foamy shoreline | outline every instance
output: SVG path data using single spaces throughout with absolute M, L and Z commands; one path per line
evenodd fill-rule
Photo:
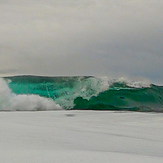
M 15 163 L 19 162 L 24 163 L 55 163 L 53 162 L 62 163 L 76 163 L 80 162 L 89 163 L 91 162 L 96 163 L 103 162 L 120 163 L 118 162 L 124 163 L 128 162 L 133 163 L 151 163 L 155 162 L 159 163 L 163 163 L 163 113 L 146 113 L 132 112 L 84 111 L 79 111 L 75 110 L 69 111 L 62 110 L 60 111 L 25 112 L 0 112 L 0 152 L 1 150 L 0 162 L 11 163 Z

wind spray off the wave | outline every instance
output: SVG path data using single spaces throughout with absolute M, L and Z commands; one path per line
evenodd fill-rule
M 84 77 L 50 77 L 28 76 L 17 76 L 13 77 L 7 77 L 0 80 L 0 110 L 40 110 L 45 110 L 72 109 L 81 109 L 88 110 L 86 109 L 97 110 L 119 110 L 142 111 L 156 111 L 158 112 L 163 111 L 163 87 L 154 85 L 147 82 L 134 82 L 122 79 L 111 79 L 107 77 L 100 78 L 88 76 Z

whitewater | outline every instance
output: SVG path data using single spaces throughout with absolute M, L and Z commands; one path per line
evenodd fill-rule
M 34 111 L 57 110 L 65 109 L 68 110 L 72 109 L 81 110 L 113 110 L 144 111 L 144 112 L 148 111 L 163 112 L 163 87 L 152 84 L 146 81 L 132 81 L 122 78 L 118 79 L 114 79 L 107 77 L 94 77 L 90 76 L 80 77 L 54 77 L 32 76 L 15 76 L 9 77 L 0 78 L 0 111 Z
M 31 111 L 52 110 L 61 109 L 61 107 L 51 100 L 46 98 L 41 97 L 38 95 L 28 95 L 24 94 L 20 95 L 17 95 L 11 91 L 11 90 L 8 86 L 4 79 L 0 79 L 0 110 L 3 111 L 21 111 L 26 110 Z
M 62 110 L 58 111 L 16 112 L 0 112 L 0 162 L 5 163 L 61 163 L 78 163 L 82 162 L 87 163 L 128 163 L 163 163 L 163 113 L 122 112 L 112 111 L 72 110 Z

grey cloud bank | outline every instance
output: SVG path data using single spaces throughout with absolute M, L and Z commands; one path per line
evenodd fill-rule
M 131 77 L 141 77 L 149 79 L 153 82 L 158 83 L 163 83 L 163 46 L 163 1 L 159 0 L 122 0 L 72 0 L 49 0 L 45 1 L 41 0 L 38 1 L 34 0 L 0 0 L 0 37 L 0 72 L 1 76 L 23 74 L 48 75 L 54 76 L 59 75 L 95 75 L 99 76 L 108 75 L 114 77 L 126 76 Z

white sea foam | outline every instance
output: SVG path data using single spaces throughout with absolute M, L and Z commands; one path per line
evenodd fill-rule
M 116 82 L 121 82 L 126 83 L 127 86 L 137 88 L 141 88 L 150 87 L 151 85 L 151 84 L 148 80 L 140 81 L 132 81 L 126 78 L 122 77 L 118 79 L 116 79 Z
M 142 81 L 132 81 L 128 79 L 123 77 L 116 79 L 111 78 L 107 76 L 102 76 L 104 77 L 96 77 L 99 78 L 101 81 L 101 87 L 100 92 L 102 91 L 106 91 L 112 84 L 117 83 L 125 83 L 127 86 L 135 88 L 146 88 L 151 86 L 151 85 L 150 81 L 146 80 Z
M 41 97 L 38 95 L 17 95 L 13 93 L 12 92 L 5 81 L 1 78 L 0 79 L 0 110 L 17 111 L 34 111 L 51 110 L 57 110 L 61 109 L 61 106 L 55 103 L 53 100 L 42 97 Z
M 104 77 L 100 77 L 101 83 L 100 93 L 101 92 L 106 91 L 109 87 L 110 86 L 110 82 L 108 82 L 112 80 L 108 77 L 106 76 L 102 76 Z
M 35 114 L 22 112 L 20 113 L 12 113 L 8 114 L 4 113 L 0 113 L 0 149 L 1 153 L 0 160 L 1 163 L 81 163 L 79 162 L 88 163 L 139 163 L 163 163 L 163 117 L 163 113 L 158 114 L 131 112 L 110 112 L 102 111 L 104 112 L 96 111 L 80 111 L 70 110 L 72 111 L 46 112 L 36 112 Z

